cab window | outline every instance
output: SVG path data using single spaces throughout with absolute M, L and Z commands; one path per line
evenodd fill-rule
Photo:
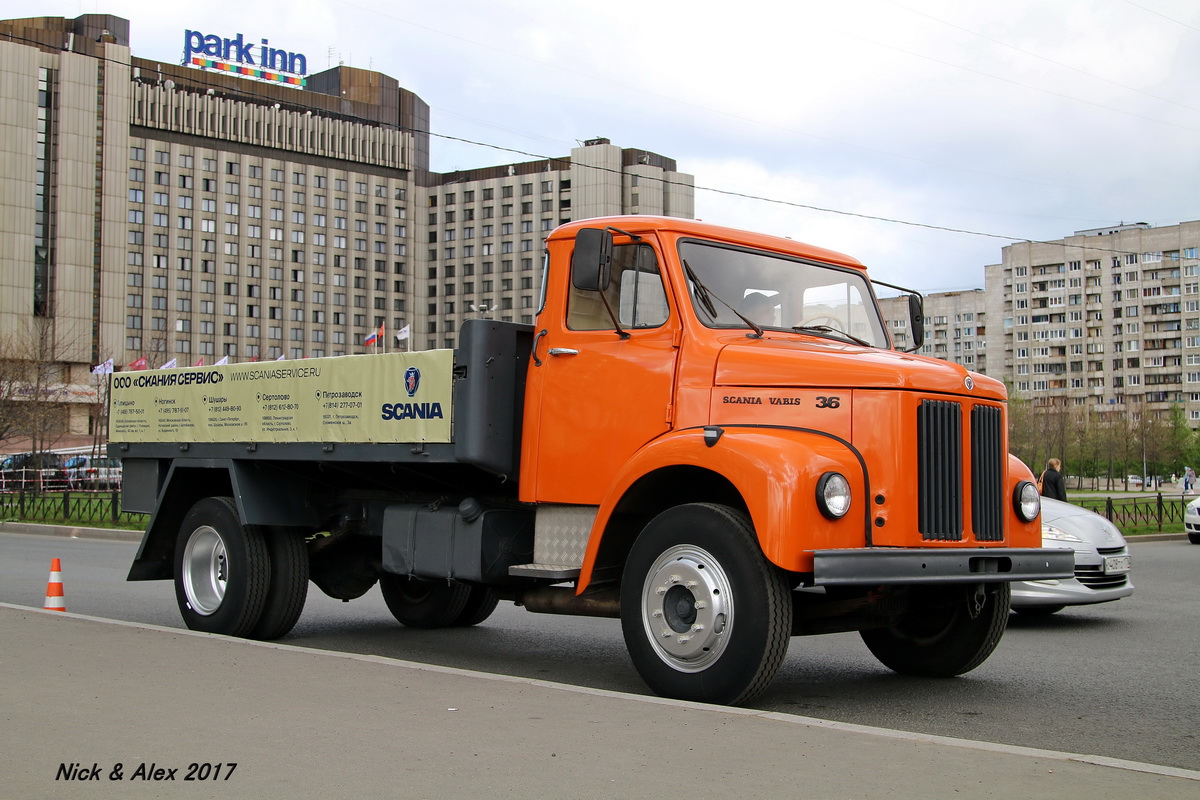
M 571 288 L 568 300 L 567 327 L 573 330 L 610 330 L 614 328 L 613 320 L 605 306 L 605 300 L 623 329 L 654 328 L 662 326 L 669 318 L 669 307 L 654 248 L 644 244 L 614 245 L 609 287 L 603 294 Z

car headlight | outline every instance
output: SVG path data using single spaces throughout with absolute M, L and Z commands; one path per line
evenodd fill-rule
M 1042 528 L 1042 536 L 1045 541 L 1047 539 L 1056 541 L 1082 543 L 1083 539 L 1075 535 L 1062 530 L 1052 525 L 1043 523 Z
M 851 504 L 851 493 L 848 481 L 843 475 L 835 472 L 827 472 L 819 478 L 816 489 L 818 507 L 823 515 L 832 520 L 840 519 L 849 511 Z
M 1016 487 L 1013 498 L 1014 508 L 1019 518 L 1024 522 L 1031 522 L 1035 520 L 1040 512 L 1040 495 L 1035 485 L 1028 481 L 1022 481 Z

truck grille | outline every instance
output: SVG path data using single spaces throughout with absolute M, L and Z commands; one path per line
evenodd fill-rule
M 918 435 L 918 495 L 919 499 L 918 528 L 926 540 L 962 540 L 962 426 L 961 403 L 925 400 L 918 409 L 917 431 Z
M 964 444 L 962 404 L 958 402 L 926 400 L 918 408 L 917 430 L 918 440 L 918 529 L 926 540 L 959 541 L 963 539 Z M 1001 541 L 1003 537 L 1004 480 L 1003 415 L 1001 407 L 980 405 L 972 408 L 970 416 L 972 528 L 977 541 Z
M 980 405 L 973 408 L 971 414 L 972 471 L 972 526 L 977 541 L 1001 541 L 1004 535 L 1003 526 L 1004 494 L 1004 465 L 1007 457 L 1003 450 L 1003 415 L 1001 407 Z

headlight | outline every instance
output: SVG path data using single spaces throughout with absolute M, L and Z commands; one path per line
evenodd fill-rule
M 1083 539 L 1075 535 L 1062 530 L 1049 524 L 1043 523 L 1042 528 L 1042 536 L 1044 540 L 1047 539 L 1057 541 L 1082 543 Z
M 1036 487 L 1032 482 L 1022 481 L 1016 488 L 1013 498 L 1014 508 L 1019 518 L 1025 522 L 1031 522 L 1036 519 L 1040 511 L 1040 496 Z
M 824 516 L 832 520 L 840 519 L 849 511 L 851 504 L 851 493 L 848 481 L 843 475 L 833 472 L 829 472 L 822 475 L 818 481 L 816 489 L 818 507 Z

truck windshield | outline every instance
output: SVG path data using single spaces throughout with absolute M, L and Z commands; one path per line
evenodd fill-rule
M 689 240 L 680 243 L 680 255 L 696 280 L 689 279 L 689 290 L 696 315 L 704 325 L 714 328 L 750 328 L 746 319 L 767 330 L 791 330 L 884 348 L 890 346 L 875 301 L 864 274 L 844 268 L 709 242 Z

